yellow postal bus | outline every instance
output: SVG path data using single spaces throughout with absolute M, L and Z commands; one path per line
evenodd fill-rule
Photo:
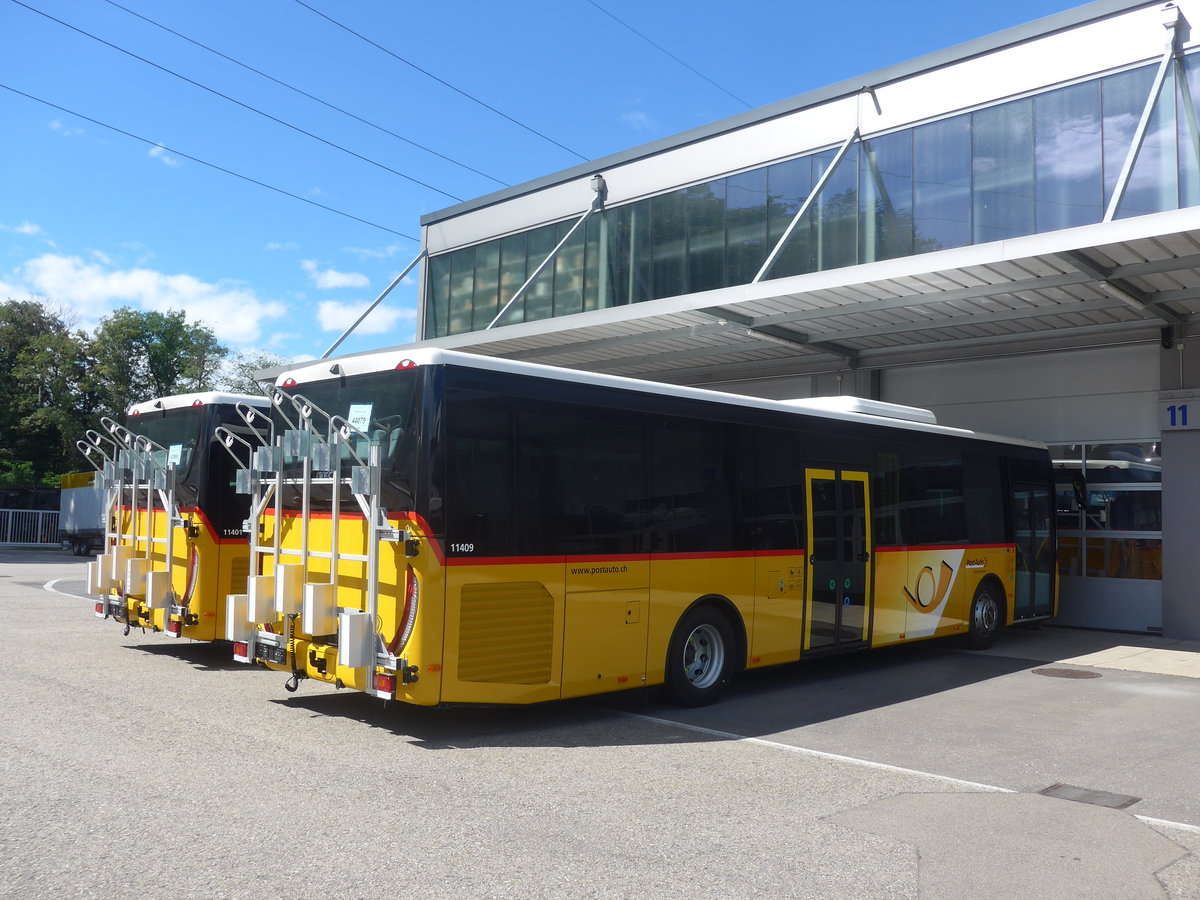
M 324 361 L 283 373 L 272 391 L 273 446 L 259 450 L 241 480 L 252 493 L 251 544 L 257 562 L 246 594 L 230 598 L 228 633 L 237 659 L 291 673 L 288 689 L 309 678 L 415 704 L 535 702 L 662 684 L 683 704 L 710 703 L 738 670 L 958 633 L 973 646 L 987 646 L 1002 625 L 1054 614 L 1055 590 L 1052 469 L 1045 446 L 939 426 L 927 411 L 850 398 L 778 402 L 428 349 L 412 349 Z
M 88 593 L 96 597 L 95 614 L 124 624 L 127 635 L 131 627 L 149 628 L 174 636 L 209 641 L 224 637 L 226 596 L 244 589 L 251 562 L 244 528 L 249 503 L 235 491 L 236 472 L 248 461 L 250 452 L 266 439 L 268 400 L 248 395 L 209 392 L 159 398 L 130 407 L 125 426 L 106 419 L 104 433 L 89 431 L 79 449 L 97 466 L 108 489 L 105 550 L 88 568 Z

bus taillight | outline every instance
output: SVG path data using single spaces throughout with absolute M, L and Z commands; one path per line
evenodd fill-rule
M 408 565 L 406 573 L 406 583 L 405 602 L 399 629 L 388 648 L 392 656 L 402 652 L 408 641 L 414 628 L 419 599 L 419 587 L 416 575 L 411 565 Z
M 374 689 L 377 693 L 389 695 L 394 695 L 396 686 L 396 680 L 395 675 L 383 673 L 375 673 L 373 680 L 373 685 Z

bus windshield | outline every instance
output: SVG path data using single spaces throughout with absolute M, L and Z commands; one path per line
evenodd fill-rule
M 150 453 L 157 467 L 165 469 L 174 463 L 179 479 L 185 479 L 193 463 L 205 412 L 203 407 L 189 407 L 127 417 L 127 427 L 135 434 L 143 436 L 154 442 Z
M 342 447 L 340 465 L 342 477 L 347 476 L 352 467 L 368 461 L 370 444 L 377 443 L 380 447 L 383 501 L 389 509 L 412 510 L 416 468 L 417 373 L 413 371 L 388 371 L 301 384 L 285 390 L 289 395 L 301 397 L 316 407 L 312 415 L 314 430 L 324 439 L 329 423 L 325 417 L 338 417 L 351 425 L 351 437 Z M 272 412 L 277 433 L 293 430 L 300 418 L 290 404 L 282 413 L 276 407 Z M 295 476 L 301 460 L 285 440 L 284 467 L 289 476 Z M 314 500 L 321 500 L 321 492 L 314 491 Z

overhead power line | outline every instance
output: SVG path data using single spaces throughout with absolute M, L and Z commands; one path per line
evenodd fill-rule
M 696 69 L 644 34 L 603 7 L 594 0 L 585 0 L 591 5 L 646 42 L 688 70 L 719 90 L 750 109 L 754 108 L 751 104 L 733 93 Z
M 194 86 L 296 132 L 383 170 L 454 200 L 460 202 L 464 199 L 356 152 L 247 104 L 99 37 L 18 0 L 11 0 L 13 3 L 119 52 L 173 76 Z
M 365 219 L 269 184 L 135 134 L 120 128 L 12 87 L 6 84 L 0 83 L 1 88 L 59 111 L 65 113 L 153 147 L 157 147 L 167 152 L 274 192 L 397 236 L 419 243 L 419 239 L 375 222 Z
M 143 21 L 285 88 L 381 132 L 462 168 L 506 187 L 511 186 L 507 182 L 435 150 L 425 145 L 392 131 L 385 127 L 329 102 L 209 46 L 112 0 L 103 1 Z
M 358 32 L 301 0 L 294 0 L 294 2 L 339 28 L 354 36 L 447 88 L 481 106 L 530 133 L 535 135 L 584 161 L 589 159 L 585 156 L 526 124 L 506 114 L 471 94 L 461 89 Z

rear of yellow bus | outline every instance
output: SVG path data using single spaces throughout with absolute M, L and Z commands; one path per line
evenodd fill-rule
M 232 483 L 237 463 L 213 435 L 218 426 L 232 427 L 250 436 L 236 411 L 239 403 L 245 408 L 266 407 L 262 397 L 206 393 L 161 398 L 131 407 L 125 427 L 109 422 L 106 429 L 117 446 L 105 476 L 111 485 L 105 552 L 89 565 L 89 593 L 96 597 L 95 616 L 124 623 L 126 635 L 133 628 L 149 629 L 177 638 L 210 641 L 223 637 L 225 596 L 243 587 L 249 571 L 249 551 L 243 528 L 245 512 L 234 497 Z
M 245 594 L 229 598 L 227 636 L 234 643 L 234 659 L 286 673 L 289 691 L 307 679 L 421 706 L 440 702 L 443 591 L 440 546 L 423 512 L 428 508 L 430 409 L 422 400 L 437 369 L 396 354 L 379 354 L 301 368 L 281 374 L 270 394 L 274 432 L 272 445 L 257 452 L 242 479 L 250 487 L 252 573 Z

